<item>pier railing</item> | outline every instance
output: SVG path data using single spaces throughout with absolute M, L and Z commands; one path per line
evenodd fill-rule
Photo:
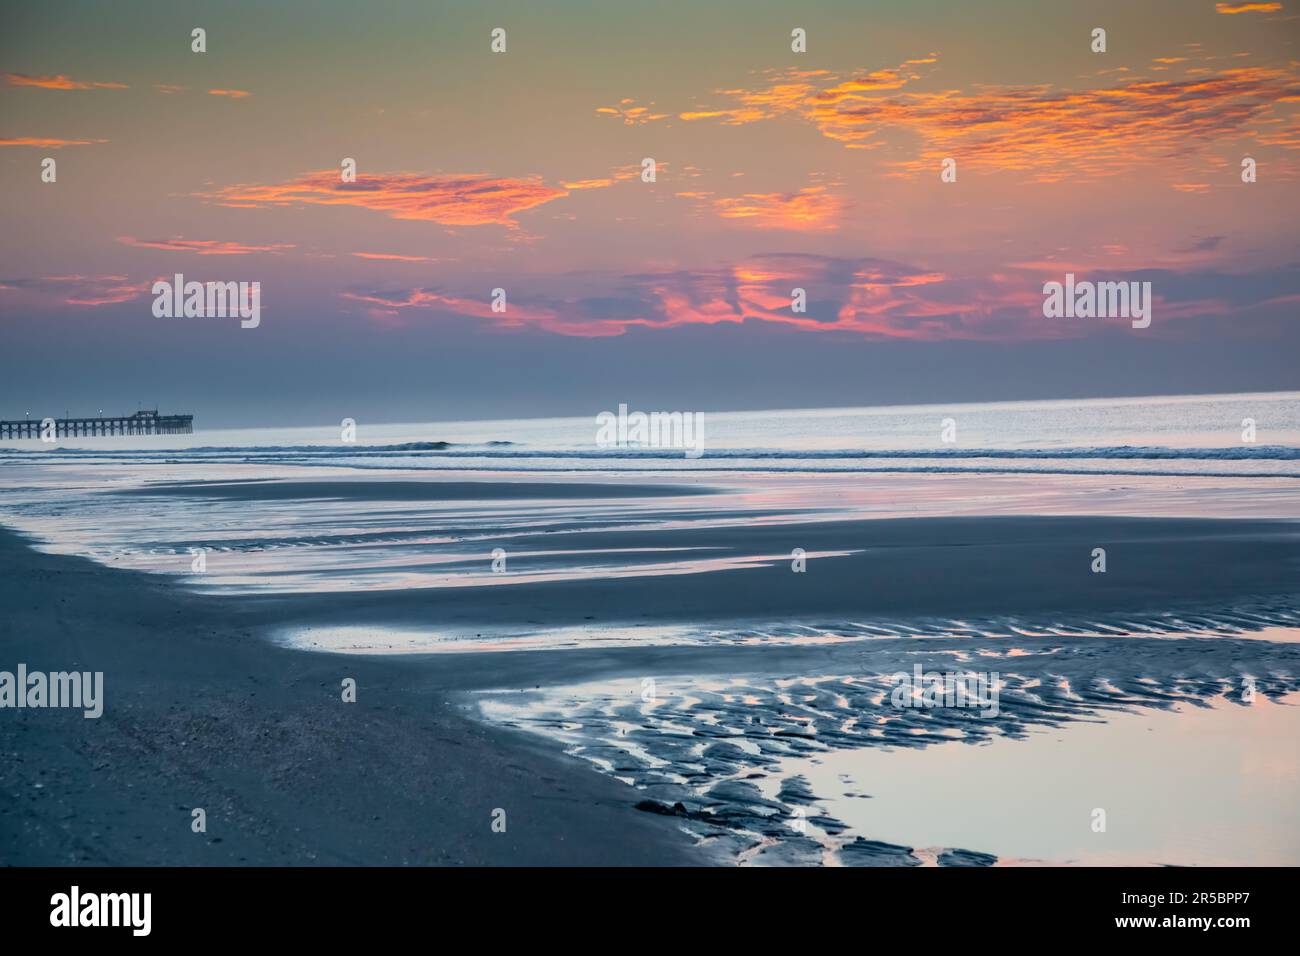
M 193 433 L 193 415 L 159 415 L 155 412 L 140 412 L 129 416 L 111 417 L 6 420 L 0 421 L 0 439 L 38 439 L 48 432 L 45 422 L 52 422 L 54 438 L 138 435 L 188 434 Z

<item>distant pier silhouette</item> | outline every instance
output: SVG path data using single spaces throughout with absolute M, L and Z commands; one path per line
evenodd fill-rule
M 193 432 L 193 415 L 161 415 L 155 410 L 140 410 L 128 416 L 53 419 L 54 433 L 57 438 L 132 435 L 188 434 Z M 0 439 L 39 439 L 42 434 L 42 419 L 28 419 L 0 421 Z

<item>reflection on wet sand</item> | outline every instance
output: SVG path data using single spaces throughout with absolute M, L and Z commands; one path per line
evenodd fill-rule
M 1025 862 L 1117 864 L 1300 864 L 1300 832 L 1292 812 L 1300 776 L 1300 657 L 1293 644 L 1212 640 L 1072 638 L 1008 648 L 929 649 L 929 640 L 830 651 L 861 669 L 840 675 L 715 677 L 683 675 L 599 682 L 527 692 L 486 692 L 477 699 L 486 718 L 558 740 L 570 752 L 640 790 L 643 810 L 672 816 L 723 859 L 759 864 L 960 865 Z M 936 669 L 958 658 L 1000 671 L 1000 712 L 990 720 L 973 710 L 892 707 L 890 672 L 919 660 Z M 1092 811 L 1106 811 L 1106 831 L 1094 832 Z M 1195 677 L 1179 663 L 1196 657 Z

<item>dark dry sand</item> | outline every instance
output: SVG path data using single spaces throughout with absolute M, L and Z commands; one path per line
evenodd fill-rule
M 1251 606 L 1294 608 L 1300 527 L 1288 522 L 1107 518 L 919 519 L 628 533 L 628 545 L 696 545 L 744 554 L 864 548 L 862 555 L 810 560 L 806 574 L 791 574 L 787 557 L 758 567 L 701 574 L 353 594 L 223 597 L 187 593 L 158 578 L 30 551 L 12 534 L 0 531 L 0 668 L 104 670 L 107 711 L 97 722 L 73 713 L 0 711 L 0 863 L 572 863 L 669 864 L 722 859 L 691 846 L 673 818 L 634 811 L 638 792 L 556 753 L 542 740 L 469 720 L 459 692 L 480 689 L 525 690 L 605 675 L 780 673 L 836 673 L 843 654 L 827 647 L 638 647 L 377 657 L 320 654 L 274 647 L 265 637 L 287 624 L 414 623 L 473 634 L 475 627 L 697 623 L 769 617 L 808 623 L 989 613 L 1075 620 Z M 338 683 L 347 675 L 359 680 L 359 704 L 341 704 Z M 208 810 L 209 834 L 191 834 L 189 810 L 198 805 Z M 1109 574 L 1089 573 L 1090 549 L 1108 547 Z M 489 815 L 496 806 L 507 810 L 508 834 L 492 834 Z M 564 537 L 564 546 L 581 547 L 582 534 Z
M 681 864 L 701 860 L 671 821 L 632 811 L 635 792 L 523 734 L 509 734 L 470 720 L 444 702 L 436 669 L 401 661 L 316 655 L 279 648 L 230 623 L 222 601 L 184 593 L 156 577 L 104 568 L 86 560 L 35 553 L 14 533 L 0 528 L 0 669 L 12 671 L 20 661 L 33 670 L 103 670 L 106 705 L 100 720 L 84 719 L 80 711 L 0 709 L 0 865 L 449 864 Z M 341 703 L 340 680 L 348 675 L 359 681 L 358 703 Z M 192 834 L 190 810 L 207 809 L 208 834 Z M 499 806 L 507 812 L 507 833 L 492 833 L 489 815 Z

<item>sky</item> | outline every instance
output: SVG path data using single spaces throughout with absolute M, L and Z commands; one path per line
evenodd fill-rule
M 0 418 L 160 407 L 217 426 L 582 415 L 616 407 L 720 410 L 1297 389 L 1300 347 L 1300 2 L 1141 2 L 662 2 L 72 3 L 50 0 L 0 9 Z M 1045 318 L 1043 284 L 1077 280 L 1151 283 L 1151 326 L 1139 330 L 1126 318 Z M 228 317 L 156 317 L 153 284 L 181 273 L 186 281 L 259 282 L 261 313 L 256 329 Z M 792 308 L 793 289 L 806 290 L 806 312 Z M 193 29 L 205 30 L 206 51 L 193 51 Z M 505 52 L 492 50 L 494 29 L 505 30 Z M 1254 159 L 1255 181 L 1243 182 L 1244 158 Z

